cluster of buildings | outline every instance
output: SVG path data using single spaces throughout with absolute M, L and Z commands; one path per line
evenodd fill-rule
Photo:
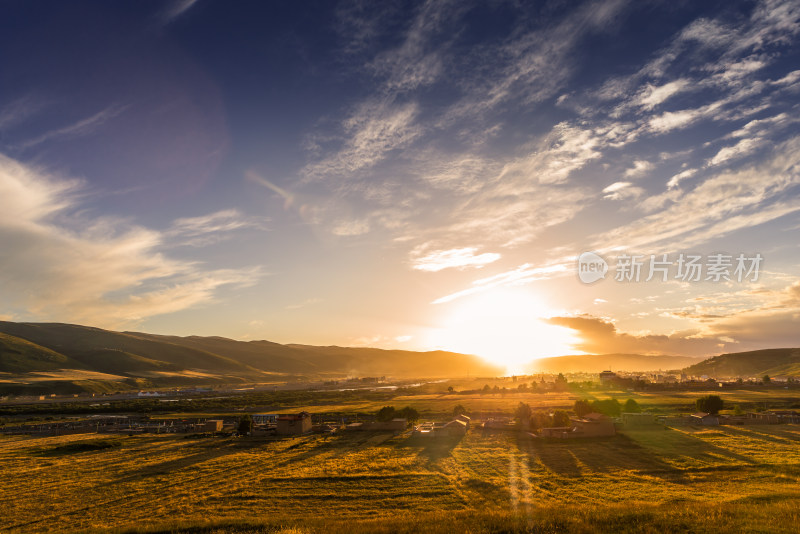
M 470 428 L 471 418 L 463 414 L 457 416 L 452 420 L 448 422 L 426 422 L 416 426 L 412 435 L 426 438 L 455 437 L 455 438 L 464 436 Z
M 616 434 L 616 430 L 614 420 L 605 415 L 597 413 L 588 413 L 584 417 L 571 419 L 569 426 L 559 427 L 541 428 L 539 436 L 545 438 L 559 438 L 563 439 L 574 438 L 601 437 L 612 436 Z

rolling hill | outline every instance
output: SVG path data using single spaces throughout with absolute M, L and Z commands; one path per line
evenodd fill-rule
M 83 369 L 84 365 L 59 353 L 21 338 L 0 332 L 0 372 L 17 373 L 55 370 L 63 368 L 72 368 Z
M 113 387 L 140 387 L 209 382 L 258 382 L 277 378 L 339 376 L 389 376 L 397 378 L 449 377 L 470 375 L 497 375 L 504 371 L 475 356 L 440 351 L 424 352 L 338 347 L 318 347 L 303 345 L 284 345 L 263 340 L 245 342 L 219 337 L 190 336 L 186 337 L 158 335 L 135 332 L 116 332 L 85 326 L 55 323 L 18 323 L 0 322 L 0 372 L 18 374 L 69 369 L 114 375 L 119 379 Z M 21 377 L 20 382 L 39 381 L 38 377 Z
M 760 377 L 764 375 L 800 377 L 800 348 L 777 348 L 735 353 L 722 354 L 688 367 L 683 371 L 689 375 L 698 376 L 706 375 L 719 378 L 726 377 Z
M 603 354 L 601 355 L 574 355 L 545 358 L 533 361 L 530 366 L 530 372 L 537 372 L 566 373 L 575 372 L 598 373 L 604 370 L 640 372 L 649 372 L 661 370 L 669 370 L 680 369 L 686 366 L 698 363 L 703 358 L 695 358 L 679 356 L 668 356 L 664 355 L 652 356 L 633 354 Z

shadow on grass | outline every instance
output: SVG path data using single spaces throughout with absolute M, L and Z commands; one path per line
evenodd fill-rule
M 711 444 L 699 438 L 672 430 L 635 432 L 620 434 L 610 437 L 548 440 L 519 436 L 514 440 L 518 448 L 540 462 L 547 470 L 561 475 L 577 477 L 592 473 L 610 473 L 622 471 L 638 471 L 676 483 L 690 483 L 684 473 L 697 470 L 734 469 L 747 468 L 754 463 L 751 459 Z M 709 464 L 695 469 L 678 467 L 674 463 L 696 464 L 700 461 Z
M 453 451 L 461 442 L 464 436 L 424 436 L 412 435 L 405 440 L 397 444 L 398 447 L 416 449 L 419 454 L 425 456 L 432 461 L 451 456 Z

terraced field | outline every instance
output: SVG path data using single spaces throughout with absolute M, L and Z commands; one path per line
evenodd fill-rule
M 548 442 L 515 435 L 471 433 L 459 441 L 422 441 L 404 436 L 364 433 L 288 438 L 187 438 L 177 435 L 127 437 L 90 434 L 46 438 L 10 437 L 0 438 L 0 470 L 2 477 L 0 531 L 32 532 L 116 528 L 157 529 L 164 525 L 229 524 L 221 531 L 243 527 L 247 532 L 270 532 L 286 527 L 319 531 L 424 531 L 525 529 L 550 525 L 556 530 L 601 531 L 623 518 L 614 531 L 656 526 L 670 514 L 698 514 L 666 525 L 713 529 L 792 531 L 800 518 L 800 428 L 794 425 L 752 427 L 639 431 L 593 441 Z

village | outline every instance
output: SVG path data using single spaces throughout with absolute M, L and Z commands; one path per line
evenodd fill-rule
M 548 414 L 531 414 L 526 417 L 491 414 L 482 418 L 471 417 L 465 413 L 457 413 L 451 418 L 421 422 L 402 417 L 381 418 L 374 416 L 340 417 L 330 414 L 305 412 L 274 414 L 248 414 L 241 416 L 221 416 L 217 418 L 152 418 L 141 415 L 97 415 L 66 417 L 0 427 L 0 434 L 52 436 L 91 433 L 125 434 L 130 436 L 138 434 L 179 434 L 230 437 L 276 438 L 316 434 L 327 435 L 338 433 L 366 432 L 402 435 L 414 439 L 457 439 L 466 435 L 468 431 L 489 433 L 504 432 L 518 434 L 531 439 L 572 439 L 609 437 L 626 430 L 662 430 L 672 427 L 686 427 L 796 424 L 800 423 L 800 412 L 793 410 L 772 410 L 732 414 L 697 412 L 690 414 L 658 415 L 645 412 L 623 412 L 616 417 L 592 411 L 578 415 L 561 410 Z M 539 426 L 534 420 L 534 415 L 549 417 L 558 426 Z M 523 412 L 530 409 L 520 402 Z

